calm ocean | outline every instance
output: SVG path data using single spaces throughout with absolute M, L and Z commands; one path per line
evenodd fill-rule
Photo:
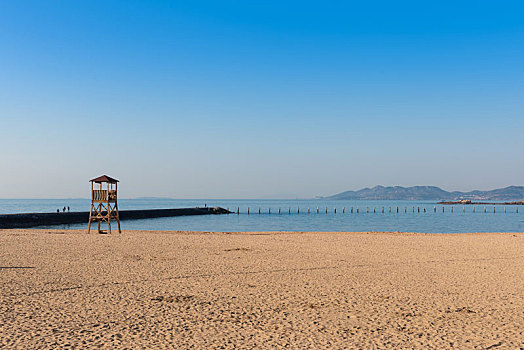
M 119 199 L 119 210 L 136 209 L 178 208 L 201 206 L 220 206 L 235 211 L 240 207 L 240 214 L 175 217 L 140 220 L 122 221 L 122 229 L 167 230 L 230 231 L 397 231 L 435 233 L 444 232 L 448 233 L 471 232 L 524 232 L 524 206 L 520 206 L 518 214 L 516 206 L 485 205 L 453 206 L 453 213 L 450 206 L 435 205 L 436 201 L 359 201 L 319 200 L 214 200 L 138 199 Z M 57 209 L 69 206 L 72 211 L 89 211 L 89 199 L 0 199 L 0 213 L 56 212 Z M 87 227 L 87 223 L 78 225 L 54 226 L 54 228 L 82 229 Z M 249 206 L 250 214 L 246 214 Z M 260 207 L 261 214 L 257 214 Z

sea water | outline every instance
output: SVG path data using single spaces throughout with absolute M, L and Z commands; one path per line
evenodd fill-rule
M 439 205 L 434 201 L 399 201 L 325 200 L 321 199 L 309 200 L 270 200 L 170 199 L 143 199 L 119 199 L 119 210 L 178 208 L 217 206 L 226 208 L 236 213 L 225 215 L 186 216 L 122 221 L 122 229 L 145 230 L 173 230 L 226 231 L 230 232 L 241 231 L 389 231 L 439 233 L 481 232 L 524 232 L 524 206 L 482 205 Z M 71 211 L 88 211 L 90 206 L 89 199 L 0 199 L 0 213 L 55 212 L 69 206 Z M 87 223 L 81 224 L 53 226 L 53 228 L 82 229 L 87 227 Z

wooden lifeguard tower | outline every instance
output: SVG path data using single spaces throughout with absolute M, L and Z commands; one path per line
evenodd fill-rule
M 107 222 L 108 228 L 108 233 L 111 233 L 111 220 L 117 220 L 119 234 L 121 233 L 119 215 L 117 201 L 117 185 L 119 181 L 106 175 L 103 175 L 91 180 L 91 205 L 88 228 L 88 234 L 90 231 L 91 223 L 95 221 L 98 222 L 98 233 L 104 233 L 101 229 L 101 222 Z

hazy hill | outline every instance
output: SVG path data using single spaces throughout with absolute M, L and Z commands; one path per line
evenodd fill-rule
M 505 188 L 486 191 L 481 191 L 461 192 L 457 191 L 449 192 L 435 186 L 420 186 L 406 187 L 396 186 L 392 187 L 376 186 L 372 188 L 366 188 L 356 191 L 347 191 L 324 198 L 331 199 L 392 200 L 457 200 L 462 199 L 481 200 L 504 201 L 517 201 L 524 200 L 524 186 L 510 186 Z

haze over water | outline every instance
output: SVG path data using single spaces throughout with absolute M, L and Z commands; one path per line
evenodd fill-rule
M 241 214 L 189 216 L 122 221 L 122 229 L 153 230 L 171 230 L 220 231 L 390 231 L 436 233 L 483 232 L 524 232 L 524 206 L 520 206 L 517 214 L 517 206 L 485 205 L 451 206 L 436 205 L 434 201 L 367 201 L 317 200 L 253 200 L 181 199 L 119 199 L 119 210 L 208 206 L 221 206 L 235 212 L 239 208 Z M 89 207 L 89 199 L 42 199 L 32 200 L 0 199 L 0 213 L 33 212 L 56 212 L 56 209 L 70 205 L 71 211 L 87 211 Z M 48 227 L 53 228 L 87 229 L 87 222 L 84 224 Z M 262 214 L 257 214 L 260 207 Z M 315 212 L 318 206 L 320 213 Z M 246 214 L 250 207 L 250 215 Z M 395 212 L 398 205 L 399 213 Z M 277 214 L 280 207 L 281 215 Z

